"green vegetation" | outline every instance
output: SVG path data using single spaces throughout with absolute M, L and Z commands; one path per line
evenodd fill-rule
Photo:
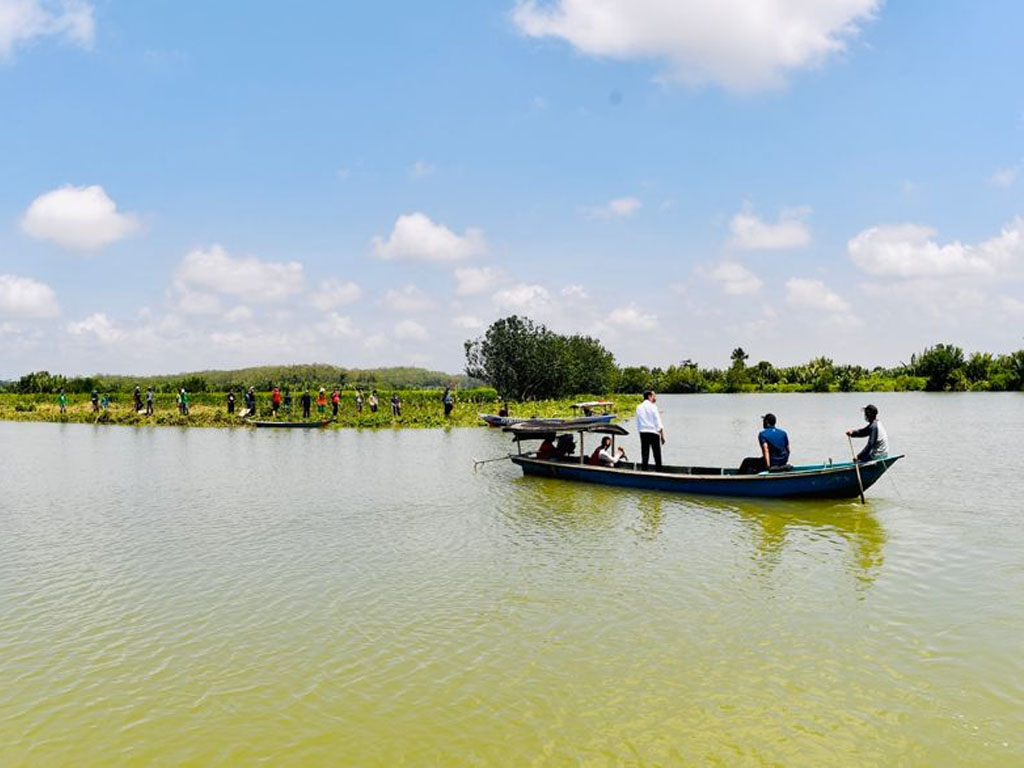
M 221 427 L 246 426 L 246 421 L 237 415 L 229 416 L 226 411 L 226 394 L 205 392 L 192 395 L 189 414 L 185 417 L 178 412 L 174 394 L 156 395 L 153 417 L 135 413 L 130 392 L 112 395 L 110 407 L 97 413 L 93 412 L 88 394 L 69 395 L 67 413 L 61 415 L 56 394 L 0 394 L 0 420 L 101 424 Z M 439 390 L 411 390 L 397 391 L 401 401 L 401 416 L 393 416 L 390 405 L 391 391 L 379 391 L 380 407 L 375 415 L 365 403 L 361 413 L 356 411 L 354 390 L 343 392 L 339 415 L 331 428 L 361 428 L 483 426 L 478 413 L 497 411 L 497 393 L 488 387 L 457 391 L 455 408 L 450 418 L 444 418 Z M 545 418 L 571 415 L 573 399 L 535 401 L 522 405 L 512 405 L 513 415 Z M 272 419 L 269 392 L 258 393 L 259 418 Z M 618 413 L 629 413 L 637 401 L 635 396 L 614 397 Z M 297 400 L 289 414 L 279 413 L 280 420 L 302 420 Z M 312 420 L 318 419 L 314 404 Z M 240 398 L 236 408 L 243 408 Z M 328 405 L 327 418 L 332 416 Z
M 801 365 L 777 367 L 767 360 L 748 365 L 749 355 L 741 348 L 733 349 L 728 369 L 704 368 L 688 359 L 664 369 L 644 366 L 616 367 L 613 356 L 597 341 L 588 337 L 558 335 L 526 318 L 512 316 L 494 322 L 482 337 L 465 342 L 467 373 L 493 386 L 503 397 L 523 401 L 538 397 L 566 397 L 585 392 L 639 393 L 650 388 L 663 393 L 919 391 L 1016 391 L 1024 388 L 1024 349 L 1004 356 L 978 352 L 968 356 L 955 345 L 939 344 L 911 357 L 910 363 L 888 368 L 841 364 L 822 356 Z
M 226 391 L 236 392 L 236 409 L 244 409 L 242 393 L 251 386 L 257 390 L 259 418 L 271 418 L 270 391 L 274 386 L 292 390 L 292 412 L 278 414 L 283 421 L 300 419 L 299 396 L 307 390 L 314 394 L 321 386 L 342 391 L 342 402 L 335 428 L 479 426 L 478 412 L 496 412 L 498 399 L 512 401 L 512 415 L 547 417 L 572 415 L 571 404 L 578 399 L 611 398 L 620 414 L 630 413 L 640 392 L 650 389 L 665 393 L 942 391 L 1019 391 L 1024 389 L 1024 349 L 1004 355 L 976 352 L 969 355 L 954 345 L 938 344 L 912 356 L 909 363 L 890 368 L 837 364 L 823 356 L 798 366 L 778 367 L 764 360 L 749 365 L 750 356 L 741 348 L 734 349 L 727 369 L 704 368 L 689 359 L 663 369 L 643 366 L 617 367 L 613 355 L 596 340 L 582 335 L 562 336 L 526 318 L 514 316 L 495 321 L 481 338 L 465 342 L 467 376 L 457 376 L 416 368 L 348 369 L 326 365 L 271 366 L 228 371 L 208 371 L 149 377 L 107 376 L 69 377 L 38 371 L 0 385 L 0 420 L 200 426 L 244 426 L 244 419 L 226 412 Z M 154 416 L 135 413 L 131 392 L 137 386 L 156 390 Z M 361 413 L 356 411 L 355 393 L 358 388 L 366 398 L 377 389 L 380 409 L 373 414 L 366 403 Z M 444 417 L 440 393 L 452 384 L 457 402 L 451 418 Z M 179 414 L 174 394 L 183 386 L 190 394 L 190 414 Z M 94 413 L 88 397 L 93 390 L 110 399 L 109 407 Z M 68 412 L 61 415 L 56 394 L 63 388 L 68 396 Z M 389 401 L 396 391 L 401 399 L 401 416 L 393 416 Z
M 608 392 L 613 390 L 619 374 L 613 356 L 597 340 L 581 335 L 565 336 L 557 334 L 530 320 L 515 315 L 494 322 L 482 337 L 465 343 L 467 375 L 490 384 L 505 397 L 519 402 L 577 395 L 589 392 Z

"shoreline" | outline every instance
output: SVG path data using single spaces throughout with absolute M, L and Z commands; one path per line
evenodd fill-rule
M 94 412 L 88 400 L 77 396 L 74 402 L 69 403 L 66 414 L 62 414 L 51 396 L 8 396 L 0 398 L 0 421 L 132 426 L 204 428 L 255 428 L 249 421 L 236 414 L 228 414 L 224 406 L 199 403 L 190 407 L 189 416 L 181 415 L 174 406 L 158 402 L 154 415 L 139 414 L 129 405 L 114 403 L 98 413 Z M 332 422 L 320 429 L 425 429 L 455 427 L 489 427 L 480 418 L 480 413 L 498 413 L 499 402 L 457 402 L 451 416 L 445 418 L 441 402 L 431 399 L 403 402 L 401 416 L 393 416 L 390 404 L 385 401 L 375 414 L 366 405 L 360 414 L 351 402 L 345 403 L 335 419 L 329 406 L 322 419 L 314 408 L 310 419 L 302 419 L 295 408 L 275 419 L 268 408 L 259 408 L 259 420 L 320 422 L 323 418 Z M 522 403 L 510 403 L 511 413 L 541 418 L 572 417 L 574 399 Z M 630 415 L 640 398 L 614 396 L 615 411 L 621 415 Z

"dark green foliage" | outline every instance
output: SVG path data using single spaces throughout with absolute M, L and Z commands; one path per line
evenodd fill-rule
M 933 347 L 927 348 L 919 355 L 912 357 L 911 363 L 916 375 L 925 377 L 928 381 L 927 386 L 928 391 L 953 391 L 966 389 L 967 378 L 964 370 L 965 362 L 963 350 L 953 345 L 938 344 Z
M 588 393 L 605 393 L 613 390 L 619 376 L 612 354 L 594 339 L 582 335 L 562 336 L 529 319 L 513 315 L 493 322 L 482 337 L 465 342 L 466 373 L 492 385 L 503 397 L 519 401 L 546 399 Z

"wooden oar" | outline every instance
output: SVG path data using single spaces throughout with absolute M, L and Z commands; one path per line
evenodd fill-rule
M 866 504 L 864 493 L 864 489 L 858 462 L 857 461 L 856 456 L 852 442 L 852 436 L 847 435 L 851 453 L 852 461 L 853 461 L 860 491 L 860 499 L 862 504 Z
M 474 458 L 473 461 L 474 469 L 476 469 L 478 465 L 499 461 L 506 460 L 510 458 L 511 454 L 506 454 L 506 455 L 489 459 L 479 460 Z

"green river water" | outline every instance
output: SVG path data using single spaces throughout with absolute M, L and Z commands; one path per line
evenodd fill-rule
M 440 765 L 1003 766 L 1024 764 L 1024 524 L 1021 519 L 1024 394 L 663 396 L 668 463 L 733 464 L 755 453 L 760 414 L 772 409 L 791 436 L 796 464 L 849 457 L 844 429 L 861 424 L 858 409 L 870 400 L 878 404 L 895 452 L 908 454 L 868 494 L 868 503 L 752 501 L 689 498 L 528 478 L 506 461 L 473 471 L 472 460 L 508 451 L 507 436 L 487 429 L 292 432 L 0 423 L 0 766 L 296 765 Z

